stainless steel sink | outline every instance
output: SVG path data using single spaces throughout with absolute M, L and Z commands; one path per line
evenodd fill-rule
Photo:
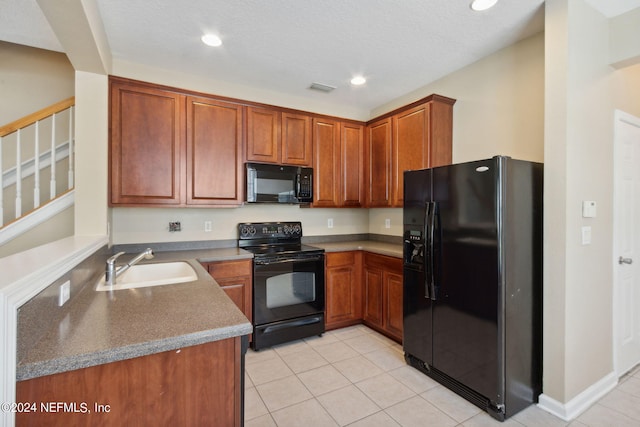
M 105 284 L 104 275 L 96 286 L 96 291 L 104 291 L 128 289 L 157 286 L 182 283 L 194 281 L 198 278 L 197 273 L 189 263 L 181 261 L 171 262 L 145 264 L 139 264 L 132 266 L 125 272 L 117 278 L 117 283 L 113 286 Z

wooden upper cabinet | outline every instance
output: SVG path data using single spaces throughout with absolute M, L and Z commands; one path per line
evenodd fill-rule
M 341 206 L 355 207 L 362 207 L 364 202 L 364 126 L 348 123 L 342 123 L 340 129 L 341 184 L 340 203 Z
M 111 82 L 110 102 L 110 141 L 109 150 L 110 172 L 110 204 L 115 205 L 179 205 L 183 198 L 182 183 L 184 179 L 183 157 L 184 159 L 184 95 L 170 91 L 120 82 Z
M 420 169 L 449 164 L 452 160 L 452 110 L 453 104 L 450 99 L 434 96 L 432 100 L 423 104 L 394 115 L 392 119 L 393 134 L 392 143 L 392 205 L 396 207 L 403 207 L 403 171 Z
M 247 161 L 254 162 L 304 166 L 311 166 L 312 162 L 311 127 L 311 118 L 306 115 L 283 112 L 273 109 L 257 107 L 247 107 L 247 140 L 246 157 Z
M 339 122 L 331 120 L 320 119 L 314 118 L 313 123 L 314 167 L 314 194 L 313 207 L 334 207 L 339 204 L 340 192 L 340 135 Z
M 256 107 L 247 107 L 247 140 L 246 159 L 251 162 L 274 163 L 280 163 L 280 151 L 281 147 L 280 140 L 280 111 Z
M 281 115 L 281 160 L 282 164 L 305 166 L 311 166 L 312 162 L 311 118 L 306 115 L 283 112 Z
M 327 119 L 321 119 L 315 118 L 313 122 L 314 170 L 314 207 L 355 207 L 362 206 L 364 198 L 363 183 L 364 175 L 363 171 L 364 127 L 361 125 Z
M 386 118 L 371 124 L 367 128 L 368 135 L 367 142 L 367 151 L 368 157 L 366 177 L 368 182 L 367 201 L 367 205 L 371 207 L 387 207 L 391 205 L 391 149 L 392 129 L 391 118 Z
M 211 98 L 195 97 L 187 97 L 187 205 L 238 205 L 242 203 L 243 197 L 242 187 L 243 179 L 242 153 L 240 152 L 242 145 L 243 107 L 237 104 L 219 101 Z
M 367 207 L 403 207 L 403 173 L 407 170 L 421 169 L 450 164 L 452 160 L 452 119 L 454 99 L 434 94 L 410 106 L 391 112 L 387 116 L 368 125 L 367 156 L 367 176 L 369 185 L 367 189 Z
M 429 117 L 429 105 L 425 104 L 408 110 L 393 117 L 392 170 L 392 206 L 403 206 L 403 172 L 406 170 L 413 170 L 425 168 L 429 163 L 429 143 L 428 139 Z

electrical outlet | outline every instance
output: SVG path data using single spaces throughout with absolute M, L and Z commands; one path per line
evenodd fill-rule
M 333 228 L 334 225 L 333 218 L 328 218 L 327 221 L 327 227 L 329 228 Z
M 169 222 L 169 232 L 177 232 L 181 231 L 181 224 L 179 221 L 175 221 L 173 222 Z
M 69 280 L 59 286 L 59 306 L 63 306 L 70 298 L 70 282 Z
M 205 221 L 204 224 L 204 231 L 207 232 L 211 232 L 212 230 L 212 222 L 210 221 Z
M 389 218 L 388 218 L 386 219 L 385 220 L 385 228 L 387 229 L 391 228 L 391 222 Z

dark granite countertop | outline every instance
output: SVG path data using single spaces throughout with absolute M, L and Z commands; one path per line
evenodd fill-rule
M 390 243 L 371 240 L 358 240 L 354 241 L 334 242 L 311 243 L 309 244 L 323 249 L 327 252 L 335 252 L 361 250 L 374 253 L 398 258 L 402 258 L 403 254 L 403 248 L 401 244 Z
M 248 334 L 252 332 L 252 325 L 198 262 L 251 258 L 251 253 L 235 248 L 202 250 L 163 252 L 157 253 L 155 258 L 145 263 L 187 260 L 197 272 L 198 279 L 192 282 L 151 287 L 99 292 L 95 290 L 97 282 L 87 283 L 62 312 L 59 323 L 50 325 L 50 329 L 35 342 L 30 341 L 30 336 L 23 336 L 18 339 L 27 341 L 18 344 L 17 381 L 146 355 Z
M 199 277 L 194 282 L 106 292 L 95 291 L 96 281 L 86 284 L 75 298 L 68 303 L 58 323 L 52 324 L 47 332 L 33 343 L 28 336 L 19 337 L 17 373 L 17 380 L 23 380 L 146 355 L 248 334 L 252 332 L 252 327 L 247 319 L 199 263 L 253 258 L 253 254 L 238 248 L 224 248 L 156 251 L 155 258 L 144 263 L 176 261 L 187 261 L 193 266 Z M 402 257 L 402 245 L 371 240 L 356 240 L 337 242 L 310 242 L 311 245 L 322 248 L 327 252 L 361 250 L 396 257 Z M 124 255 L 122 259 L 127 260 L 132 256 Z

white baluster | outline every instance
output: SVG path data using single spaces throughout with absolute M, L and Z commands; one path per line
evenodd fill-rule
M 34 165 L 34 209 L 39 207 L 40 203 L 40 160 L 39 137 L 39 125 L 40 121 L 36 121 L 35 126 L 35 131 L 34 152 L 35 150 Z
M 56 124 L 56 112 L 52 116 L 51 146 L 51 154 L 50 171 L 51 175 L 50 182 L 50 199 L 54 199 L 56 196 L 56 148 L 55 144 Z
M 21 203 L 22 205 L 22 199 L 21 195 L 22 187 L 22 179 L 21 144 L 21 131 L 19 128 L 17 131 L 16 158 L 16 190 L 15 213 L 15 218 L 19 218 L 22 214 Z
M 73 126 L 73 120 L 74 108 L 72 105 L 69 109 L 69 137 L 68 150 L 69 154 L 68 159 L 69 164 L 68 179 L 68 189 L 72 189 L 74 186 L 74 165 L 73 161 L 74 157 L 73 155 L 74 151 Z
M 0 227 L 4 225 L 4 178 L 3 180 L 4 173 L 3 168 L 2 147 L 3 137 L 0 137 Z

